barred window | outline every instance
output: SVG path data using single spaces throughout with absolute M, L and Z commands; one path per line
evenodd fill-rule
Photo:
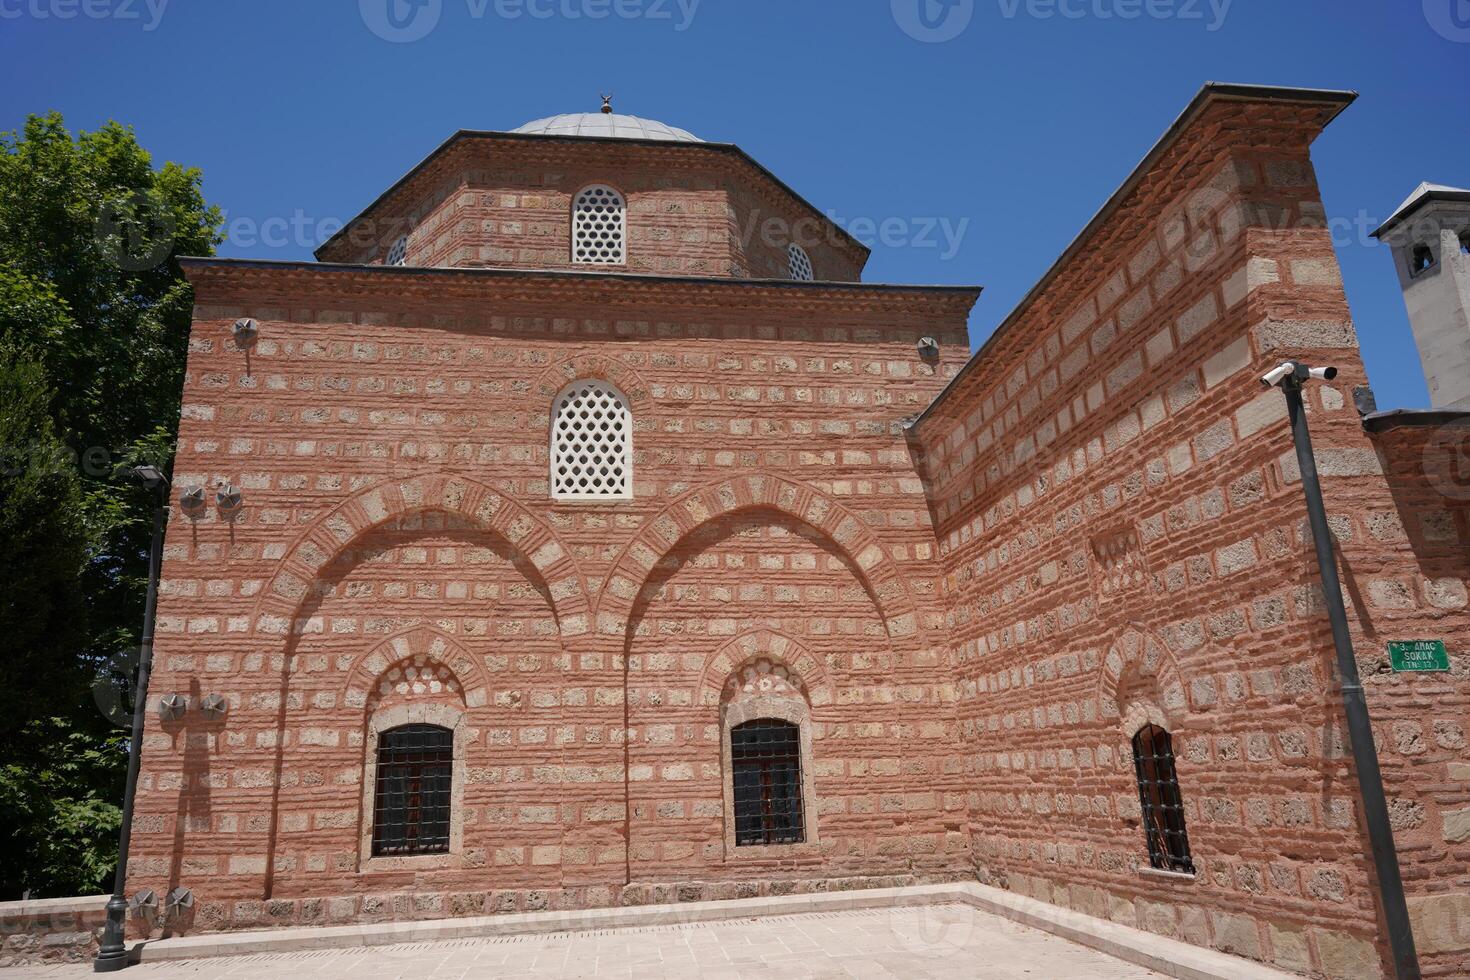
M 759 719 L 736 726 L 730 732 L 736 846 L 800 843 L 804 840 L 799 726 L 779 720 Z
M 589 380 L 575 383 L 559 394 L 555 400 L 551 428 L 551 486 L 554 500 L 625 499 L 631 497 L 632 453 L 632 416 L 627 400 L 615 387 L 603 381 Z
M 394 856 L 445 853 L 449 851 L 453 746 L 453 735 L 450 730 L 432 725 L 414 724 L 383 731 L 379 737 L 377 754 L 372 852 L 373 856 Z
M 1150 724 L 1142 727 L 1133 737 L 1133 751 L 1147 845 L 1151 866 L 1157 869 L 1190 873 L 1194 872 L 1185 825 L 1185 817 L 1176 773 L 1170 733 L 1161 727 Z
M 393 266 L 406 266 L 408 237 L 403 234 L 395 240 L 389 250 L 384 265 Z
M 799 245 L 793 243 L 788 246 L 788 266 L 791 279 L 801 281 L 814 281 L 814 268 L 807 252 Z
M 575 198 L 572 219 L 572 259 L 575 264 L 619 264 L 625 262 L 625 204 L 623 196 L 616 190 L 606 185 L 592 185 L 582 190 Z

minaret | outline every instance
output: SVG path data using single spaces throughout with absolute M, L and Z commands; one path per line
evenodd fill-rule
M 1470 409 L 1470 190 L 1423 182 L 1385 224 L 1372 234 L 1390 245 L 1434 409 Z

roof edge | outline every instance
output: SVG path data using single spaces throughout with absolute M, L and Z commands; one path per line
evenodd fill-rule
M 1461 423 L 1470 423 L 1470 409 L 1397 409 L 1369 413 L 1361 417 L 1363 428 L 1370 434 L 1382 434 L 1402 428 L 1436 427 Z
M 674 148 L 732 153 L 755 169 L 801 205 L 837 230 L 846 242 L 860 251 L 865 258 L 871 256 L 872 250 L 735 143 L 712 141 L 686 142 L 660 139 L 518 133 L 504 131 L 459 129 L 436 147 L 312 252 L 317 257 L 339 239 L 343 237 L 367 215 L 410 181 L 434 159 L 460 141 L 475 140 L 539 141 L 569 143 L 598 143 L 641 146 L 664 149 Z
M 1381 240 L 1384 236 L 1397 228 L 1428 204 L 1438 202 L 1470 203 L 1470 190 L 1431 188 L 1410 202 L 1389 218 L 1377 229 L 1371 233 L 1371 237 Z
M 1113 215 L 1127 198 L 1142 182 L 1157 161 L 1206 107 L 1215 101 L 1268 101 L 1334 105 L 1336 109 L 1323 124 L 1324 128 L 1359 97 L 1357 91 L 1288 87 L 1210 81 L 1205 83 L 1120 185 L 986 340 L 970 359 L 908 427 L 914 432 L 982 360 L 984 356 L 1023 315 L 1090 239 Z

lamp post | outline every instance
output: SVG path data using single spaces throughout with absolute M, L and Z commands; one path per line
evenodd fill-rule
M 128 474 L 138 479 L 149 489 L 157 491 L 158 497 L 154 512 L 145 614 L 134 697 L 135 702 L 129 748 L 129 759 L 120 832 L 119 857 L 115 874 L 113 894 L 106 907 L 107 916 L 100 948 L 93 965 L 95 972 L 110 972 L 122 969 L 129 964 L 125 935 L 128 904 L 125 893 L 128 855 L 136 789 L 141 759 L 141 741 L 146 711 L 147 692 L 153 652 L 154 625 L 164 534 L 169 512 L 167 501 L 168 482 L 160 470 L 152 466 L 139 466 L 130 470 Z
M 1333 640 L 1349 737 L 1395 970 L 1398 980 L 1419 980 L 1420 972 L 1368 709 L 1348 630 L 1347 616 L 1302 394 L 1303 386 L 1310 380 L 1332 380 L 1338 372 L 1334 367 L 1312 368 L 1295 361 L 1286 361 L 1261 378 L 1263 385 L 1279 387 L 1284 393 L 1296 452 Z

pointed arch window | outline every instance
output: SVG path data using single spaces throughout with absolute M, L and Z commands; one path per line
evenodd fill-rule
M 815 277 L 813 265 L 807 252 L 799 245 L 792 243 L 788 247 L 788 266 L 791 279 L 799 281 L 813 281 Z
M 551 425 L 550 480 L 553 499 L 560 500 L 630 499 L 632 495 L 632 414 L 626 398 L 612 384 L 599 380 L 587 380 L 573 383 L 555 398 Z
M 1172 748 L 1172 737 L 1166 729 L 1154 724 L 1145 724 L 1135 734 L 1132 741 L 1135 766 L 1150 864 L 1155 869 L 1193 874 L 1194 870 L 1185 824 L 1185 817 Z
M 382 732 L 378 739 L 373 806 L 372 856 L 376 857 L 448 853 L 450 846 L 453 763 L 453 732 L 437 725 L 409 724 Z
M 574 199 L 572 221 L 572 262 L 579 264 L 620 264 L 626 261 L 626 208 L 623 194 L 608 185 L 596 184 L 582 189 Z

